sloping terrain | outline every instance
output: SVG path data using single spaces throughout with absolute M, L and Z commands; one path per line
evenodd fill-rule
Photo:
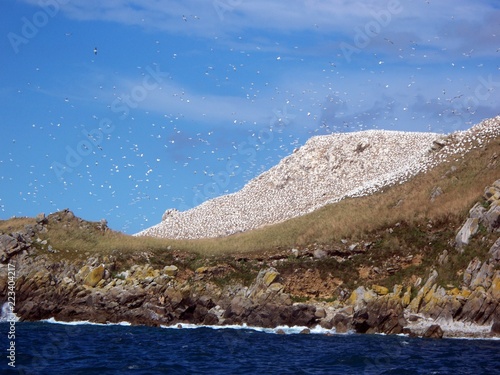
M 313 137 L 303 146 L 274 167 L 252 180 L 238 192 L 213 199 L 186 211 L 167 210 L 162 222 L 141 232 L 136 235 L 176 239 L 193 239 L 225 236 L 262 227 L 306 214 L 326 205 L 350 197 L 370 195 L 389 185 L 406 181 L 420 172 L 424 172 L 453 157 L 461 157 L 467 152 L 499 134 L 499 118 L 487 120 L 465 132 L 459 132 L 446 136 L 433 133 L 419 133 L 373 130 Z
M 14 218 L 0 222 L 0 299 L 6 299 L 9 266 L 16 269 L 16 310 L 21 319 L 34 320 L 55 317 L 62 320 L 123 321 L 149 325 L 186 323 L 221 324 L 250 324 L 272 328 L 281 324 L 334 327 L 337 333 L 344 331 L 424 334 L 438 322 L 449 335 L 485 336 L 500 333 L 500 155 L 499 117 L 484 122 L 467 131 L 453 134 L 441 140 L 429 154 L 427 171 L 413 176 L 404 183 L 394 183 L 367 195 L 347 198 L 314 211 L 273 225 L 225 237 L 190 240 L 180 240 L 129 236 L 110 230 L 104 222 L 88 222 L 77 217 L 69 210 L 28 218 Z

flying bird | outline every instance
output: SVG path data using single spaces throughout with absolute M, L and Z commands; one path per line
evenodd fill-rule
M 97 47 L 95 47 L 94 50 L 94 54 L 97 55 Z

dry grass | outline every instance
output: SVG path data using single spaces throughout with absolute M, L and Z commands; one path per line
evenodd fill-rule
M 358 198 L 346 199 L 338 203 L 326 206 L 310 214 L 267 227 L 223 238 L 195 240 L 168 240 L 144 237 L 134 237 L 111 231 L 104 233 L 92 227 L 83 228 L 76 220 L 64 226 L 60 223 L 50 225 L 48 234 L 44 235 L 51 245 L 64 257 L 80 257 L 97 253 L 101 255 L 119 252 L 125 256 L 145 252 L 160 254 L 170 249 L 178 251 L 193 252 L 202 256 L 224 255 L 228 254 L 254 252 L 266 252 L 295 247 L 305 247 L 314 243 L 326 245 L 337 242 L 344 238 L 357 240 L 393 225 L 398 222 L 403 222 L 408 227 L 430 222 L 438 223 L 442 226 L 451 226 L 456 230 L 473 204 L 480 199 L 485 187 L 500 177 L 500 162 L 491 164 L 495 154 L 500 154 L 500 145 L 498 140 L 494 140 L 486 147 L 472 151 L 462 160 L 442 164 L 431 171 L 417 176 L 405 184 L 389 187 L 374 195 Z M 27 224 L 33 224 L 35 219 L 21 218 L 0 221 L 0 232 L 7 232 L 21 229 Z M 430 199 L 431 193 L 435 187 L 440 187 L 443 192 L 433 203 Z
M 27 225 L 35 225 L 36 223 L 35 219 L 33 218 L 23 217 L 17 218 L 19 217 L 15 217 L 7 220 L 0 220 L 0 233 L 6 233 L 8 234 L 13 232 L 22 231 L 25 227 Z
M 378 193 L 366 197 L 346 199 L 338 203 L 326 206 L 310 214 L 260 229 L 220 239 L 202 240 L 186 242 L 187 248 L 205 254 L 272 250 L 278 248 L 302 247 L 314 243 L 326 244 L 338 241 L 343 238 L 361 239 L 369 233 L 391 226 L 398 222 L 404 222 L 410 225 L 425 222 L 446 222 L 453 225 L 459 225 L 473 204 L 481 198 L 484 188 L 500 177 L 500 164 L 489 165 L 494 156 L 500 153 L 500 146 L 498 140 L 490 143 L 487 148 L 471 151 L 463 160 L 445 163 L 424 174 L 419 175 L 405 184 L 389 187 Z M 431 193 L 437 186 L 444 192 L 431 203 Z

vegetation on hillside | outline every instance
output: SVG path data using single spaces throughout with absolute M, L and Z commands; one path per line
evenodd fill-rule
M 171 240 L 131 236 L 110 230 L 102 231 L 96 223 L 85 222 L 77 218 L 67 221 L 48 220 L 47 232 L 38 234 L 41 240 L 46 240 L 56 252 L 46 253 L 54 259 L 85 259 L 89 257 L 113 255 L 124 267 L 134 262 L 148 262 L 159 265 L 180 261 L 192 270 L 204 265 L 224 264 L 227 270 L 214 281 L 224 284 L 235 278 L 246 283 L 264 263 L 274 265 L 284 274 L 298 274 L 314 268 L 327 285 L 334 278 L 342 280 L 342 286 L 351 289 L 363 282 L 377 283 L 391 287 L 396 283 L 406 284 L 418 277 L 425 277 L 431 267 L 439 268 L 440 282 L 443 286 L 456 286 L 460 281 L 461 273 L 473 256 L 484 257 L 495 238 L 482 230 L 465 249 L 463 253 L 454 250 L 452 240 L 475 202 L 481 201 L 484 188 L 500 177 L 500 162 L 496 159 L 500 152 L 500 141 L 496 139 L 454 160 L 447 161 L 403 184 L 387 187 L 373 195 L 357 198 L 351 198 L 324 207 L 310 214 L 256 230 L 223 238 L 196 240 Z M 311 256 L 291 257 L 291 248 L 310 254 L 316 249 L 326 250 L 345 249 L 348 244 L 368 244 L 362 253 L 347 255 L 342 259 L 332 257 L 316 258 Z M 14 218 L 0 222 L 0 233 L 10 233 L 35 224 L 35 220 L 28 218 Z M 449 254 L 449 262 L 440 266 L 436 260 L 446 250 Z

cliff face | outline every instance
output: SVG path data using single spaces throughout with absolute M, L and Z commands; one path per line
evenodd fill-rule
M 97 255 L 76 260 L 65 259 L 40 236 L 44 234 L 50 237 L 51 223 L 69 227 L 76 222 L 82 230 L 106 233 L 109 229 L 102 223 L 89 223 L 77 218 L 70 211 L 66 210 L 49 216 L 39 215 L 35 225 L 28 225 L 20 232 L 0 235 L 0 300 L 6 300 L 9 289 L 9 270 L 15 269 L 16 312 L 21 320 L 37 320 L 51 318 L 64 321 L 85 320 L 101 323 L 127 321 L 134 324 L 157 325 L 170 325 L 186 323 L 214 325 L 241 324 L 273 328 L 281 325 L 313 327 L 317 325 L 340 333 L 352 330 L 361 333 L 405 333 L 432 337 L 453 336 L 485 336 L 497 334 L 500 318 L 500 237 L 480 258 L 472 257 L 465 270 L 456 269 L 461 276 L 460 286 L 441 286 L 437 269 L 448 264 L 452 255 L 445 249 L 436 260 L 436 268 L 431 270 L 426 279 L 403 280 L 390 288 L 375 284 L 362 277 L 355 281 L 359 286 L 351 290 L 344 287 L 345 283 L 332 275 L 333 269 L 326 278 L 310 268 L 304 271 L 303 265 L 310 266 L 310 259 L 343 262 L 354 256 L 365 257 L 370 255 L 370 244 L 358 245 L 346 244 L 345 252 L 306 249 L 276 254 L 266 258 L 261 255 L 207 260 L 184 252 L 169 250 L 175 264 L 153 265 L 147 254 L 129 266 L 117 250 L 106 256 Z M 463 255 L 479 232 L 467 229 L 467 236 L 462 233 L 472 217 L 481 227 L 484 235 L 494 236 L 500 230 L 500 180 L 485 190 L 483 203 L 472 208 L 454 243 L 453 251 Z M 314 298 L 298 304 L 296 296 L 301 293 L 318 296 L 336 290 L 336 299 Z M 390 266 L 377 272 L 392 272 Z M 247 273 L 247 282 L 241 277 Z M 296 267 L 291 272 L 290 263 Z

